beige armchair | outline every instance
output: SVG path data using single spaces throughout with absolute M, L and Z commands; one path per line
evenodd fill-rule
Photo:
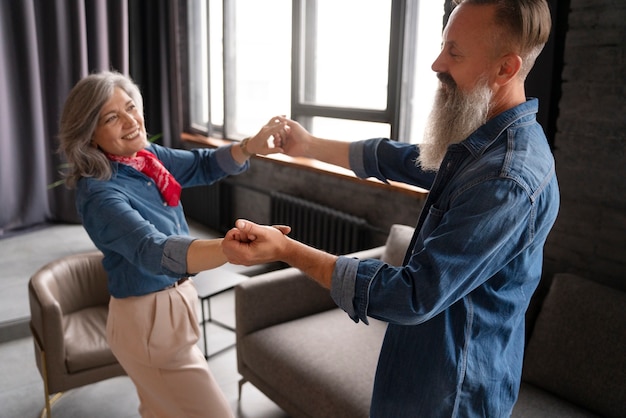
M 45 408 L 49 418 L 51 415 L 51 406 L 61 395 L 63 391 L 125 374 L 123 370 L 110 350 L 106 340 L 106 321 L 110 296 L 107 287 L 107 276 L 102 264 L 103 253 L 96 251 L 67 256 L 47 264 L 32 276 L 29 282 L 29 297 L 31 316 L 30 328 L 33 334 L 36 362 L 43 379 L 45 395 Z M 56 394 L 51 400 L 50 394 Z

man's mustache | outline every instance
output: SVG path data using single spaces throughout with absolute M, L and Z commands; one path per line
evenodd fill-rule
M 456 83 L 452 77 L 447 73 L 437 73 L 437 77 L 442 84 L 453 87 L 456 87 Z

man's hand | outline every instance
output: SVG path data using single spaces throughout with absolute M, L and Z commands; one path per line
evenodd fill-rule
M 282 261 L 301 270 L 305 274 L 326 288 L 330 288 L 333 272 L 337 257 L 301 243 L 286 236 L 292 229 L 287 226 L 261 226 L 249 221 L 240 219 L 236 221 L 235 227 L 228 232 L 222 242 L 222 250 L 229 262 L 247 266 L 276 261 Z
M 275 117 L 282 123 L 286 123 L 288 128 L 286 136 L 281 137 L 282 141 L 278 145 L 286 155 L 294 157 L 305 157 L 315 159 L 327 163 L 336 165 L 350 170 L 349 155 L 350 141 L 344 141 L 325 139 L 312 135 L 297 122 L 283 116 Z
M 313 138 L 311 134 L 302 127 L 298 122 L 283 116 L 276 117 L 282 124 L 286 124 L 289 129 L 286 130 L 287 134 L 280 137 L 280 142 L 274 145 L 281 148 L 282 152 L 292 157 L 311 157 L 310 152 L 311 142 Z
M 292 229 L 288 226 L 281 225 L 271 226 L 264 226 L 256 224 L 250 221 L 240 219 L 236 221 L 235 227 L 229 231 L 224 238 L 222 244 L 222 249 L 229 262 L 248 266 L 263 263 L 278 261 L 282 261 L 290 240 L 286 236 Z

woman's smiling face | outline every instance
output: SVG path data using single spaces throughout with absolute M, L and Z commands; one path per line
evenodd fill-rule
M 116 87 L 112 96 L 104 105 L 101 110 L 96 128 L 93 137 L 93 143 L 106 153 L 129 157 L 134 157 L 136 152 L 146 147 L 147 143 L 147 138 L 144 123 L 143 115 L 139 111 L 133 100 L 125 91 L 118 87 Z

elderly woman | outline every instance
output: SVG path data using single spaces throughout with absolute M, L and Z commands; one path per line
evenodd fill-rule
M 107 326 L 107 339 L 114 354 L 136 386 L 140 402 L 139 411 L 143 417 L 233 417 L 229 405 L 209 370 L 206 360 L 196 344 L 199 336 L 197 313 L 197 294 L 191 276 L 198 272 L 220 266 L 226 261 L 221 248 L 222 239 L 203 240 L 191 237 L 179 199 L 182 187 L 212 184 L 228 175 L 239 174 L 248 168 L 250 155 L 271 153 L 282 149 L 268 145 L 271 136 L 278 145 L 289 127 L 274 118 L 254 136 L 240 143 L 213 149 L 182 150 L 163 147 L 148 141 L 143 118 L 143 103 L 140 91 L 131 79 L 119 73 L 101 72 L 81 79 L 71 91 L 65 104 L 60 123 L 61 150 L 72 167 L 66 178 L 66 185 L 76 188 L 76 205 L 87 233 L 104 255 L 103 263 L 108 275 L 111 296 Z

